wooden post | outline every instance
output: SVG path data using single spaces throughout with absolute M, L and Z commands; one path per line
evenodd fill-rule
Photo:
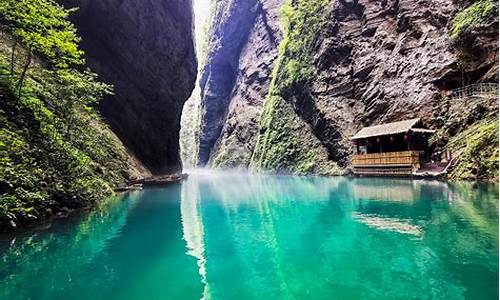
M 405 141 L 406 139 L 407 147 L 408 152 L 410 149 L 409 137 L 408 133 L 405 133 L 404 136 Z

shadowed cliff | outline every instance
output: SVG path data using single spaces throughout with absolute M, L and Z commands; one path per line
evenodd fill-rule
M 106 97 L 100 104 L 99 108 L 103 116 L 130 151 L 154 174 L 179 172 L 182 168 L 179 153 L 179 136 L 181 111 L 194 86 L 197 66 L 193 37 L 192 10 L 191 1 L 174 0 L 170 1 L 151 0 L 137 1 L 127 0 L 123 1 L 113 0 L 96 1 L 74 0 L 63 3 L 70 7 L 77 6 L 81 8 L 72 16 L 82 40 L 81 44 L 90 67 L 100 75 L 101 80 L 114 85 L 114 95 Z
M 278 46 L 282 38 L 282 33 L 279 27 L 278 12 L 283 1 L 279 0 L 246 1 L 236 0 L 226 0 L 218 2 L 213 14 L 211 35 L 208 44 L 207 62 L 203 69 L 200 82 L 202 102 L 202 113 L 199 141 L 198 161 L 201 166 L 207 164 L 213 167 L 245 167 L 249 164 L 255 141 L 257 127 L 261 112 L 271 79 L 274 62 L 277 56 Z

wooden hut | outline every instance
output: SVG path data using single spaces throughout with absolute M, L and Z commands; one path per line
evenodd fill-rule
M 429 160 L 428 145 L 428 138 L 435 131 L 422 128 L 420 118 L 413 119 L 379 125 L 367 127 L 363 128 L 351 138 L 354 148 L 354 152 L 352 163 L 354 173 L 358 175 L 382 175 L 408 176 L 419 170 L 424 162 Z

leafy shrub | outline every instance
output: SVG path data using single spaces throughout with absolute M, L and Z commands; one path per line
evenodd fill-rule
M 126 154 L 122 144 L 113 136 L 100 118 L 94 107 L 104 94 L 111 93 L 111 87 L 98 81 L 96 75 L 84 67 L 83 53 L 79 48 L 79 38 L 73 25 L 68 19 L 70 12 L 52 0 L 2 0 L 0 4 L 0 100 L 0 225 L 7 223 L 13 224 L 44 216 L 60 209 L 92 205 L 112 194 L 112 187 L 123 181 L 127 173 Z
M 486 0 L 481 0 L 474 3 L 462 11 L 457 14 L 454 19 L 450 30 L 450 34 L 452 38 L 457 38 L 470 27 L 484 23 L 494 16 L 498 14 L 498 1 Z
M 459 154 L 458 161 L 451 174 L 451 178 L 498 178 L 498 173 L 499 163 L 498 159 L 499 155 L 498 148 L 499 139 L 498 134 L 499 130 L 498 119 L 494 118 L 490 118 L 473 126 L 455 137 L 450 141 L 449 146 L 454 152 Z

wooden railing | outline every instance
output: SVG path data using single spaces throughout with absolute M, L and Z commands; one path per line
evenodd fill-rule
M 353 166 L 383 165 L 409 165 L 407 164 L 415 165 L 419 165 L 420 161 L 421 151 L 402 151 L 398 152 L 375 153 L 367 154 L 362 154 L 354 155 L 352 161 Z

